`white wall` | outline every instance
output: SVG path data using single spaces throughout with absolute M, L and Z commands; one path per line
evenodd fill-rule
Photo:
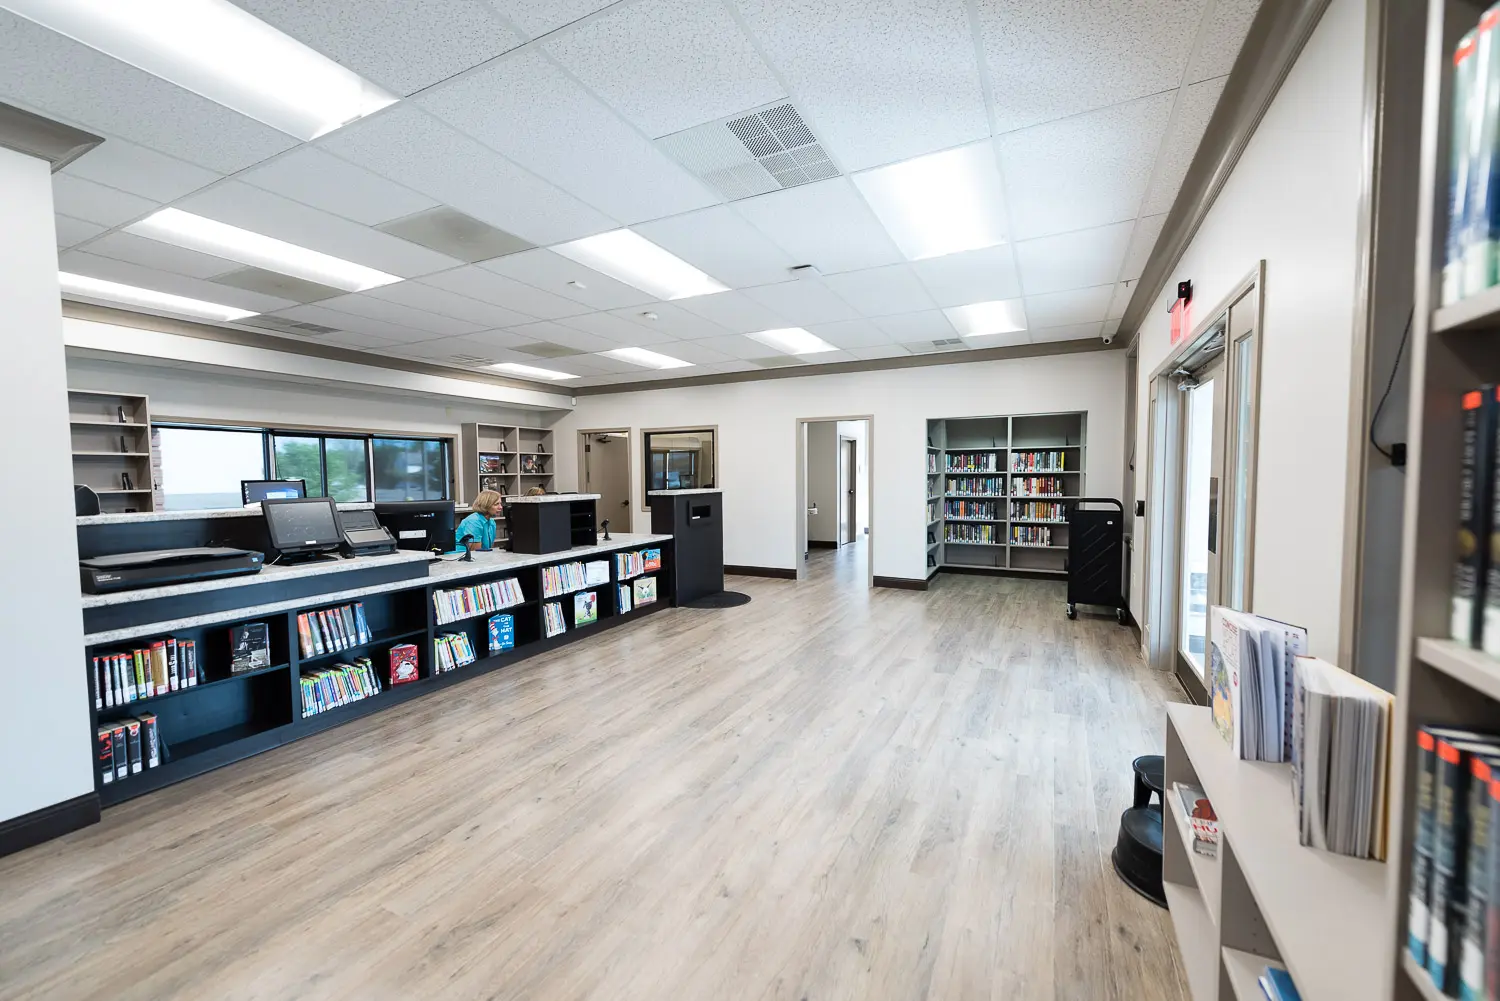
M 807 425 L 807 487 L 808 507 L 817 506 L 817 514 L 808 514 L 808 542 L 838 542 L 839 498 L 838 443 L 840 422 L 818 422 Z
M 631 427 L 633 448 L 639 456 L 641 427 L 719 426 L 719 482 L 724 491 L 726 564 L 797 568 L 797 536 L 796 463 L 797 419 L 873 416 L 868 461 L 875 475 L 870 514 L 876 576 L 925 578 L 925 453 L 927 419 L 1073 410 L 1089 411 L 1089 493 L 1120 496 L 1124 433 L 1124 354 L 1116 350 L 1080 354 L 970 363 L 578 397 L 576 408 L 558 423 L 560 489 L 576 488 L 576 428 Z M 649 526 L 638 482 L 632 485 L 637 531 Z
M 839 421 L 838 426 L 838 433 L 841 438 L 853 438 L 856 444 L 856 482 L 854 486 L 856 493 L 855 534 L 860 535 L 869 525 L 869 489 L 867 481 L 868 457 L 868 421 Z
M 0 494 L 0 524 L 8 527 L 0 553 L 0 632 L 6 648 L 0 672 L 11 708 L 0 735 L 0 822 L 94 791 L 88 688 L 83 660 L 83 633 L 74 524 L 66 378 L 49 164 L 0 147 L 0 304 L 9 377 L 0 399 L 0 422 L 23 433 L 11 434 L 7 458 L 15 478 Z
M 1314 654 L 1335 660 L 1338 649 L 1347 437 L 1355 293 L 1357 217 L 1361 190 L 1365 15 L 1364 0 L 1333 0 L 1190 246 L 1149 311 L 1141 329 L 1137 435 L 1138 487 L 1144 495 L 1150 375 L 1170 351 L 1168 310 L 1179 280 L 1193 280 L 1195 324 L 1264 259 L 1267 263 L 1262 355 L 1252 608 L 1256 612 L 1307 626 Z M 1132 608 L 1141 611 L 1145 553 L 1138 551 L 1132 567 Z

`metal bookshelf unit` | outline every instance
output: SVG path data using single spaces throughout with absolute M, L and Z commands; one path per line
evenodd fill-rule
M 1065 575 L 1068 537 L 1064 511 L 1067 501 L 1084 495 L 1086 464 L 1086 412 L 935 419 L 928 420 L 925 483 L 928 578 L 943 568 L 1051 576 Z

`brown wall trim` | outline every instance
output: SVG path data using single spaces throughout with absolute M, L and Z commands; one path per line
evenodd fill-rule
M 101 815 L 101 808 L 98 793 L 91 792 L 0 823 L 0 858 L 99 822 Z
M 925 579 L 915 579 L 898 577 L 876 576 L 872 579 L 875 587 L 880 587 L 918 591 L 927 591 L 930 583 Z
M 6 104 L 0 104 L 0 146 L 49 162 L 54 173 L 71 162 L 104 142 L 101 137 Z
M 724 565 L 724 571 L 726 575 L 734 575 L 796 580 L 796 569 L 752 566 Z

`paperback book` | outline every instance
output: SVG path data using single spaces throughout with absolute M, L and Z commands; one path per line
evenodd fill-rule
M 1199 787 L 1183 783 L 1176 783 L 1174 788 L 1187 821 L 1191 838 L 1190 846 L 1195 853 L 1210 858 L 1217 857 L 1219 835 L 1217 818 L 1208 799 Z
M 394 646 L 389 650 L 389 682 L 392 686 L 415 682 L 420 678 L 419 663 L 419 650 L 415 644 L 407 643 Z
M 578 593 L 574 595 L 574 628 L 596 622 L 598 616 L 597 593 L 592 591 Z
M 657 600 L 657 592 L 656 579 L 652 577 L 643 577 L 633 581 L 633 591 L 634 605 L 638 607 L 653 603 Z
M 490 654 L 499 653 L 513 649 L 515 644 L 515 633 L 514 616 L 507 614 L 499 614 L 491 617 L 487 624 L 488 646 Z
M 1292 703 L 1294 658 L 1307 652 L 1306 629 L 1216 605 L 1210 611 L 1208 686 L 1214 723 L 1237 758 L 1280 763 L 1292 759 Z

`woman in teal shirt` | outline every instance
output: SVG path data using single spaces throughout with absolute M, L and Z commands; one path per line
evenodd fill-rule
M 457 527 L 456 539 L 461 540 L 467 535 L 485 551 L 491 550 L 494 546 L 496 531 L 493 517 L 501 511 L 502 496 L 494 490 L 485 490 L 476 495 L 471 505 L 472 513 L 463 519 Z

